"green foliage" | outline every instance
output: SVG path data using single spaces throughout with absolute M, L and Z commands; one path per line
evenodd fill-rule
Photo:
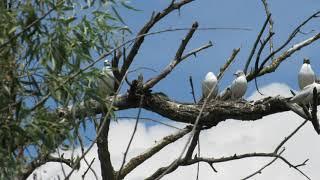
M 17 1 L 11 0 L 11 6 L 8 5 L 9 0 L 0 3 L 0 85 L 0 160 L 0 179 L 8 179 L 22 174 L 27 166 L 35 159 L 53 152 L 59 147 L 66 149 L 71 148 L 70 144 L 75 144 L 81 125 L 85 127 L 84 118 L 77 119 L 72 117 L 65 118 L 57 117 L 56 108 L 76 106 L 91 99 L 98 100 L 106 109 L 113 108 L 103 100 L 102 96 L 95 93 L 94 81 L 100 76 L 98 68 L 93 67 L 71 79 L 71 77 L 85 67 L 90 65 L 98 56 L 114 47 L 120 39 L 123 31 L 130 32 L 117 9 L 121 7 L 131 10 L 137 10 L 122 1 L 96 1 L 92 0 L 78 1 L 67 0 L 63 1 L 35 1 L 31 0 L 23 1 Z M 46 102 L 31 110 L 41 100 L 49 94 L 50 96 Z M 45 14 L 52 10 L 50 14 L 44 17 Z M 96 115 L 92 113 L 92 120 Z

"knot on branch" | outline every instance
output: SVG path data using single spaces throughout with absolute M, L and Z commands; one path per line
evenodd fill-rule
M 130 85 L 130 87 L 128 91 L 128 96 L 129 100 L 131 100 L 135 101 L 139 99 L 143 95 L 151 95 L 151 91 L 152 90 L 143 88 L 143 77 L 141 73 L 136 80 L 135 78 Z

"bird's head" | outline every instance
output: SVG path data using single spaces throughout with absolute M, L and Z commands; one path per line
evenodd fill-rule
M 233 74 L 237 77 L 239 77 L 246 74 L 241 70 L 237 70 L 239 71 L 235 71 L 237 72 Z
M 310 64 L 310 60 L 308 58 L 304 58 L 303 63 L 306 64 Z
M 205 79 L 215 79 L 216 81 L 217 78 L 213 72 L 208 72 L 206 75 Z
M 111 67 L 111 63 L 107 58 L 104 62 L 104 66 L 107 67 Z

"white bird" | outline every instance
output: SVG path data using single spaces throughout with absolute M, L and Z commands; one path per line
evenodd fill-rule
M 309 85 L 315 82 L 315 74 L 310 64 L 310 60 L 308 59 L 304 59 L 303 64 L 298 74 L 298 80 L 299 86 L 301 90 L 308 85 Z
M 104 66 L 102 69 L 100 78 L 97 82 L 98 92 L 101 97 L 104 97 L 110 95 L 114 92 L 114 76 L 112 70 L 111 64 L 109 60 L 105 60 L 104 62 Z
M 234 75 L 237 77 L 232 83 L 232 84 L 225 89 L 225 90 L 220 93 L 219 97 L 221 100 L 225 100 L 229 99 L 234 100 L 241 99 L 244 95 L 246 93 L 247 87 L 247 82 L 245 74 L 242 70 L 238 70 Z
M 205 77 L 205 78 L 202 82 L 202 98 L 208 98 L 208 100 L 214 99 L 217 95 L 218 93 L 218 89 L 217 78 L 213 72 L 208 72 Z M 212 91 L 212 93 L 210 94 L 211 89 Z M 210 95 L 210 97 L 209 98 L 209 93 Z
M 315 87 L 317 91 L 317 97 L 320 91 L 320 84 L 314 82 L 311 84 L 306 86 L 299 92 L 293 97 L 288 101 L 291 103 L 296 103 L 305 105 L 312 104 L 313 98 L 313 91 Z M 320 133 L 320 125 L 318 119 L 319 118 L 311 118 L 311 121 L 314 128 L 319 135 Z
M 313 83 L 306 86 L 299 92 L 294 96 L 291 98 L 289 102 L 294 103 L 300 103 L 306 105 L 310 103 L 312 103 L 313 97 L 313 89 L 316 88 L 319 95 L 320 91 L 320 84 L 313 82 Z

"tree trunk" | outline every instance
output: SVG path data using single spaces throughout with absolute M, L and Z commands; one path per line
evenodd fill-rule
M 101 167 L 101 175 L 103 180 L 115 180 L 115 175 L 113 167 L 111 163 L 110 154 L 108 148 L 108 135 L 110 122 L 110 118 L 102 118 L 101 124 L 103 124 L 103 121 L 107 121 L 102 128 L 102 130 L 100 135 L 98 138 L 97 142 L 98 152 L 98 156 L 100 161 Z

